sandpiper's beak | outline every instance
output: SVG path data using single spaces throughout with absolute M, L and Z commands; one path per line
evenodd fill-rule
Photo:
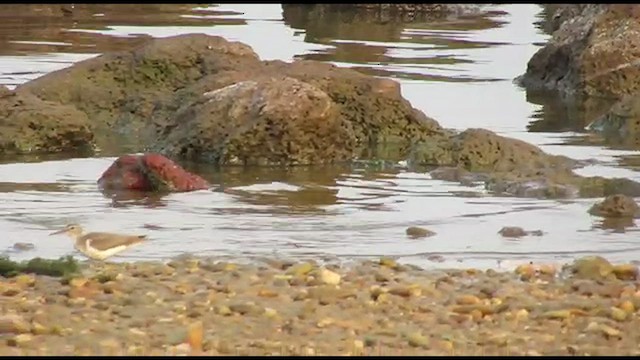
M 53 235 L 59 234 L 63 233 L 67 231 L 67 229 L 62 229 L 60 230 L 59 230 L 49 234 L 50 236 Z

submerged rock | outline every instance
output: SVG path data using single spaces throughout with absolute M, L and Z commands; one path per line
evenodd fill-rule
M 171 160 L 161 155 L 152 153 L 141 155 L 125 155 L 118 158 L 102 175 L 98 180 L 98 184 L 101 189 L 106 190 L 163 191 L 176 191 L 181 192 L 205 189 L 210 188 L 208 182 L 199 176 L 188 172 Z
M 534 236 L 542 236 L 543 234 L 542 230 L 537 230 L 527 231 L 520 227 L 508 226 L 501 228 L 498 233 L 504 237 L 513 238 L 517 238 L 527 236 L 529 235 Z
M 411 238 L 419 238 L 428 237 L 436 235 L 436 233 L 432 231 L 425 228 L 414 226 L 406 228 L 406 235 Z
M 640 208 L 633 198 L 624 195 L 616 194 L 607 197 L 601 202 L 595 204 L 587 211 L 592 215 L 604 217 L 615 218 L 625 217 L 630 218 L 635 218 L 640 217 Z
M 636 148 L 640 147 L 640 92 L 636 92 L 625 96 L 620 100 L 612 105 L 606 113 L 600 116 L 594 121 L 587 126 L 587 130 L 601 134 L 609 143 L 621 144 L 629 148 Z

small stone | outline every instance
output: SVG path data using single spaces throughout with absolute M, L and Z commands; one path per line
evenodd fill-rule
M 456 299 L 456 303 L 460 305 L 472 305 L 480 303 L 481 301 L 477 296 L 471 295 L 462 295 Z
M 478 322 L 482 320 L 484 316 L 484 314 L 478 309 L 474 309 L 468 314 L 471 315 L 471 319 L 476 322 Z
M 375 347 L 377 344 L 377 340 L 373 338 L 369 337 L 367 337 L 366 339 L 365 337 L 364 343 L 366 347 Z
M 321 268 L 323 269 L 320 269 L 320 279 L 324 284 L 331 285 L 337 285 L 340 283 L 341 279 L 341 275 L 325 268 Z
M 83 287 L 88 283 L 88 279 L 84 278 L 74 278 L 69 281 L 69 285 L 73 288 L 78 288 Z
M 542 318 L 555 319 L 567 319 L 571 317 L 572 313 L 570 310 L 556 310 L 552 311 L 548 311 L 542 314 L 541 316 Z
M 238 303 L 232 304 L 228 307 L 232 312 L 241 314 L 242 315 L 259 315 L 264 313 L 264 308 L 260 307 L 253 303 L 249 302 L 245 303 Z
M 419 296 L 422 294 L 422 290 L 418 285 L 412 284 L 414 285 L 404 286 L 399 286 L 389 289 L 388 293 L 394 295 L 400 296 L 403 297 Z
M 386 274 L 385 272 L 379 271 L 374 274 L 374 278 L 376 282 L 387 282 L 391 281 L 391 277 L 390 274 Z
M 139 329 L 135 328 L 130 328 L 128 332 L 135 336 L 145 337 L 149 335 L 145 332 Z
M 523 228 L 519 227 L 511 227 L 507 226 L 500 229 L 498 233 L 503 237 L 514 238 L 522 237 L 527 235 L 527 233 Z
M 429 338 L 417 332 L 411 332 L 406 335 L 406 338 L 410 346 L 417 347 L 428 348 L 429 342 Z
M 331 318 L 324 318 L 322 319 L 316 323 L 316 326 L 319 328 L 324 328 L 335 323 L 335 320 Z
M 529 316 L 529 312 L 525 309 L 521 309 L 517 311 L 515 315 L 515 319 L 518 321 L 522 321 L 528 319 Z
M 260 289 L 257 294 L 259 297 L 272 298 L 280 296 L 278 295 L 280 294 L 272 290 L 266 289 Z
M 412 227 L 408 227 L 406 230 L 406 235 L 411 238 L 415 239 L 419 238 L 430 237 L 436 235 L 436 233 L 430 230 L 421 227 L 413 226 Z
M 353 347 L 354 345 L 354 350 L 358 351 L 362 351 L 364 349 L 365 345 L 365 343 L 361 340 L 354 340 Z
M 520 276 L 521 280 L 527 281 L 535 277 L 536 271 L 535 267 L 531 264 L 522 264 L 518 266 L 517 266 L 515 270 L 515 273 Z
M 271 308 L 265 308 L 265 310 L 264 315 L 268 318 L 273 318 L 277 316 L 278 314 L 278 313 L 275 309 Z
M 610 326 L 603 324 L 601 324 L 596 322 L 592 322 L 587 326 L 586 331 L 591 332 L 598 332 L 603 334 L 608 337 L 613 337 L 617 338 L 621 337 L 621 331 L 618 330 Z
M 20 334 L 24 333 L 28 333 L 31 331 L 31 327 L 29 323 L 22 318 L 21 316 L 13 314 L 7 314 L 5 315 L 0 315 L 0 334 L 9 333 Z
M 33 320 L 31 327 L 31 332 L 35 335 L 41 335 L 46 334 L 49 332 L 47 328 L 43 325 L 38 322 L 34 321 Z
M 635 308 L 634 303 L 628 300 L 624 300 L 618 307 L 623 310 L 628 314 L 631 314 L 635 312 Z
M 622 264 L 613 266 L 613 272 L 618 279 L 623 280 L 636 280 L 638 276 L 638 266 L 631 264 Z
M 25 345 L 33 340 L 33 336 L 30 334 L 25 334 L 27 333 L 23 334 L 20 334 L 13 337 L 7 340 L 7 345 L 21 347 Z
M 307 262 L 302 262 L 304 263 L 299 263 L 292 266 L 285 271 L 286 276 L 287 275 L 298 276 L 302 276 L 307 274 L 313 270 L 313 266 L 311 263 Z
M 379 262 L 380 265 L 383 266 L 391 268 L 396 268 L 398 265 L 396 261 L 392 259 L 388 258 L 381 258 Z
M 617 307 L 611 307 L 610 311 L 610 315 L 613 320 L 621 322 L 622 321 L 626 320 L 627 316 L 627 312 Z
M 231 315 L 233 313 L 231 309 L 227 306 L 224 305 L 220 305 L 215 308 L 215 312 L 220 315 L 225 316 Z

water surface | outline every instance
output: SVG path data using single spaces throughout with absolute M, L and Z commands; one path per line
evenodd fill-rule
M 97 156 L 57 155 L 3 159 L 0 163 L 0 246 L 17 259 L 39 256 L 52 258 L 74 252 L 69 238 L 47 234 L 72 221 L 90 230 L 149 234 L 151 241 L 121 255 L 120 260 L 165 259 L 185 252 L 239 258 L 279 255 L 346 260 L 365 257 L 392 256 L 423 266 L 509 266 L 529 260 L 563 262 L 584 254 L 602 254 L 613 260 L 635 260 L 640 253 L 635 224 L 605 224 L 586 213 L 596 198 L 565 201 L 490 197 L 481 186 L 469 187 L 432 179 L 425 172 L 409 170 L 400 166 L 376 169 L 342 166 L 285 170 L 268 168 L 243 170 L 232 168 L 217 172 L 202 164 L 193 168 L 217 186 L 211 190 L 160 197 L 132 199 L 109 198 L 97 191 L 96 180 L 118 153 L 104 153 Z M 0 17 L 0 83 L 12 87 L 103 52 L 128 49 L 149 39 L 188 33 L 205 33 L 247 43 L 264 59 L 310 59 L 329 62 L 377 76 L 393 78 L 401 83 L 403 95 L 416 107 L 449 128 L 462 129 L 480 127 L 533 143 L 546 151 L 579 159 L 597 159 L 598 163 L 580 170 L 583 175 L 620 176 L 640 180 L 634 160 L 638 153 L 584 144 L 583 124 L 564 125 L 562 113 L 554 113 L 528 98 L 524 90 L 514 85 L 513 78 L 523 73 L 530 57 L 550 37 L 538 28 L 542 7 L 531 4 L 494 6 L 490 16 L 432 22 L 369 24 L 322 21 L 283 11 L 279 4 L 245 4 L 203 5 L 171 4 L 124 6 L 123 5 L 77 5 L 72 9 L 51 5 L 10 5 Z M 528 230 L 543 230 L 545 235 L 514 240 L 502 238 L 497 231 L 504 226 L 520 226 Z M 438 234 L 428 239 L 408 239 L 405 234 L 407 226 L 425 226 Z M 19 253 L 10 249 L 15 242 L 33 242 L 36 249 Z M 442 255 L 444 263 L 428 260 L 432 254 Z

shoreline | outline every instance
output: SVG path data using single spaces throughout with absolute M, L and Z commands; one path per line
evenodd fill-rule
M 193 257 L 184 257 L 164 263 L 157 261 L 122 263 L 81 262 L 79 274 L 56 277 L 26 274 L 1 279 L 2 314 L 0 318 L 0 355 L 44 354 L 51 355 L 390 355 L 575 355 L 640 355 L 637 344 L 640 337 L 635 331 L 639 324 L 640 292 L 637 282 L 638 267 L 630 264 L 611 265 L 602 257 L 585 257 L 562 269 L 547 265 L 523 265 L 515 271 L 440 269 L 422 269 L 387 258 L 359 261 L 344 265 L 319 264 L 313 261 L 291 262 L 267 258 L 261 263 L 237 263 Z

